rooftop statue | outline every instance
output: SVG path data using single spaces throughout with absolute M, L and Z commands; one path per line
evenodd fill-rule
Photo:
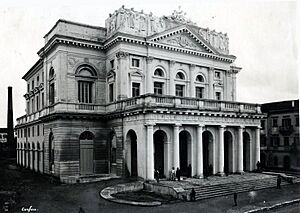
M 107 37 L 111 36 L 118 32 L 126 33 L 138 36 L 147 37 L 156 34 L 183 24 L 191 26 L 201 37 L 218 51 L 223 54 L 229 54 L 229 40 L 227 35 L 216 31 L 198 27 L 196 24 L 186 17 L 186 13 L 182 11 L 180 6 L 177 10 L 173 11 L 172 15 L 168 16 L 156 17 L 152 13 L 146 14 L 142 11 L 135 11 L 134 8 L 128 9 L 123 6 L 117 10 L 107 18 L 105 23 L 107 31 Z

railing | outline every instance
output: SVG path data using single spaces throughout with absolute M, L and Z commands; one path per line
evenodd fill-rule
M 94 114 L 101 113 L 112 113 L 118 111 L 123 111 L 131 109 L 163 107 L 167 108 L 186 109 L 200 110 L 221 111 L 231 112 L 250 113 L 261 113 L 260 105 L 236 102 L 221 101 L 208 99 L 200 99 L 183 97 L 167 96 L 161 96 L 150 94 L 146 94 L 148 95 L 144 95 L 132 98 L 122 100 L 106 104 L 107 105 L 102 104 L 78 103 L 67 103 L 59 102 L 52 105 L 44 108 L 43 110 L 27 116 L 23 116 L 17 119 L 18 124 L 29 122 L 43 116 L 56 112 L 72 112 L 79 113 L 81 112 Z

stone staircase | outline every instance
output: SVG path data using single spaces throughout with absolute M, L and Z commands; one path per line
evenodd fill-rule
M 194 189 L 196 193 L 196 200 L 198 200 L 217 197 L 222 196 L 231 195 L 235 192 L 238 193 L 250 191 L 254 190 L 255 191 L 268 188 L 275 188 L 277 185 L 277 177 L 276 176 L 272 177 L 258 180 L 253 180 L 238 182 L 222 184 L 211 185 L 207 186 L 194 187 Z M 281 186 L 289 184 L 291 184 L 286 181 L 282 180 L 281 185 Z M 300 179 L 299 178 L 293 183 L 299 183 Z

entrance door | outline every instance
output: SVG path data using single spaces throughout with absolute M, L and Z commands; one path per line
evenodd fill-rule
M 94 158 L 93 145 L 93 140 L 80 140 L 80 174 L 82 175 L 93 174 L 93 162 Z
M 136 139 L 135 139 L 131 141 L 131 176 L 132 176 L 136 177 L 137 175 L 137 143 Z

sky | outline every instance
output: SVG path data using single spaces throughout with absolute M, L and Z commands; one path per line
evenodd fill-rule
M 23 96 L 26 92 L 26 82 L 21 78 L 38 59 L 37 51 L 44 46 L 43 37 L 52 27 L 58 19 L 64 19 L 104 27 L 106 18 L 117 9 L 123 5 L 127 8 L 133 8 L 138 11 L 144 10 L 145 14 L 151 12 L 156 16 L 169 15 L 180 6 L 182 10 L 186 12 L 188 17 L 200 27 L 214 29 L 219 32 L 227 33 L 229 37 L 229 52 L 237 57 L 235 65 L 243 68 L 237 77 L 237 101 L 241 102 L 258 103 L 295 99 L 299 99 L 299 43 L 296 38 L 299 38 L 299 30 L 296 26 L 299 22 L 299 5 L 293 0 L 269 0 L 263 1 L 237 0 L 153 0 L 149 1 L 135 0 L 112 0 L 108 1 L 98 0 L 53 0 L 49 1 L 31 0 L 22 1 L 10 0 L 1 0 L 0 5 L 0 103 L 0 127 L 6 127 L 7 107 L 7 87 L 12 85 L 13 89 L 14 120 L 25 114 L 25 100 Z

